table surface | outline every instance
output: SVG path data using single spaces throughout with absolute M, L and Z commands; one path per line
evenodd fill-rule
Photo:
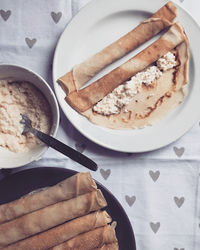
M 61 121 L 57 137 L 70 146 L 86 154 L 98 163 L 99 168 L 97 172 L 91 172 L 92 176 L 110 190 L 120 202 L 128 215 L 134 230 L 138 250 L 169 250 L 199 250 L 200 238 L 200 200 L 199 196 L 200 188 L 199 184 L 200 170 L 200 123 L 198 122 L 180 139 L 166 147 L 152 152 L 136 154 L 121 153 L 106 149 L 88 140 L 73 127 L 61 111 Z M 45 78 L 52 87 L 52 65 L 54 50 L 60 35 L 67 24 L 71 19 L 89 0 L 37 0 L 33 1 L 29 0 L 0 0 L 0 63 L 10 63 L 22 65 L 35 71 Z M 39 167 L 60 167 L 82 171 L 88 170 L 50 148 L 40 160 L 23 167 L 11 170 L 12 173 L 28 168 Z M 176 0 L 175 2 L 183 7 L 200 23 L 199 9 L 200 4 L 199 0 Z M 160 0 L 163 4 L 168 1 Z M 2 171 L 0 178 L 4 177 Z

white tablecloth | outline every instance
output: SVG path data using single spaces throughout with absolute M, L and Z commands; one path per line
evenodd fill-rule
M 57 138 L 86 154 L 99 164 L 98 172 L 92 172 L 92 176 L 108 188 L 119 200 L 129 217 L 134 230 L 138 250 L 200 250 L 200 189 L 199 184 L 200 162 L 200 124 L 196 123 L 192 129 L 180 139 L 169 146 L 153 152 L 134 154 L 121 153 L 102 148 L 82 136 L 68 121 L 61 111 L 61 122 Z M 71 19 L 89 0 L 12 0 L 0 0 L 0 62 L 17 64 L 28 67 L 41 75 L 52 85 L 52 63 L 54 51 L 59 37 L 66 25 Z M 45 166 L 60 167 L 84 171 L 84 168 L 51 149 L 49 149 L 41 160 L 14 171 L 18 171 L 25 168 Z M 200 24 L 200 18 L 199 14 L 200 4 L 199 0 L 177 0 L 176 2 L 187 9 Z

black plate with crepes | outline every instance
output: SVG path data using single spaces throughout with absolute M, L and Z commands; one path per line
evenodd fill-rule
M 72 170 L 62 168 L 43 167 L 37 168 L 29 169 L 7 176 L 0 181 L 0 204 L 6 203 L 14 200 L 19 198 L 24 195 L 36 189 L 48 186 L 54 185 L 60 181 L 73 175 L 78 173 Z M 111 216 L 113 220 L 117 222 L 116 232 L 119 243 L 119 250 L 136 250 L 135 239 L 133 230 L 127 215 L 122 207 L 115 197 L 102 185 L 96 181 L 98 187 L 103 193 L 107 201 L 108 205 L 106 210 Z

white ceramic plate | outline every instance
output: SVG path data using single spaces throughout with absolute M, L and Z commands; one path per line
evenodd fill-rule
M 153 150 L 167 145 L 176 140 L 189 130 L 200 117 L 200 109 L 198 108 L 200 104 L 200 71 L 196 70 L 196 66 L 200 64 L 199 52 L 200 38 L 200 28 L 190 15 L 178 5 L 178 15 L 177 19 L 184 27 L 190 41 L 191 51 L 191 55 L 189 73 L 189 93 L 182 104 L 165 118 L 158 122 L 153 126 L 142 129 L 121 131 L 103 128 L 93 124 L 70 107 L 64 100 L 65 95 L 63 91 L 56 81 L 61 76 L 70 70 L 75 64 L 79 63 L 91 55 L 100 50 L 121 36 L 129 31 L 141 21 L 149 17 L 163 5 L 168 1 L 160 0 L 149 1 L 143 0 L 138 1 L 128 0 L 93 0 L 77 14 L 65 29 L 58 43 L 55 53 L 53 65 L 53 76 L 55 91 L 59 102 L 63 111 L 72 124 L 84 135 L 91 140 L 98 144 L 111 149 L 124 152 L 143 152 Z M 93 81 L 100 77 L 125 61 L 156 39 L 156 36 L 143 46 L 109 66 L 91 80 Z

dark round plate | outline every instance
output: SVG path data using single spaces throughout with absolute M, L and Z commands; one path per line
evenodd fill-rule
M 10 175 L 6 177 L 0 181 L 0 204 L 6 203 L 14 200 L 19 198 L 24 195 L 34 190 L 42 187 L 54 185 L 60 181 L 73 175 L 77 173 L 72 170 L 61 168 L 43 167 L 41 168 L 35 168 L 26 170 Z M 96 182 L 98 187 L 103 193 L 108 203 L 106 210 L 111 216 L 113 220 L 117 222 L 116 232 L 119 243 L 119 250 L 136 250 L 134 234 L 132 227 L 128 218 L 124 210 L 120 204 L 117 200 L 104 186 L 97 182 Z

